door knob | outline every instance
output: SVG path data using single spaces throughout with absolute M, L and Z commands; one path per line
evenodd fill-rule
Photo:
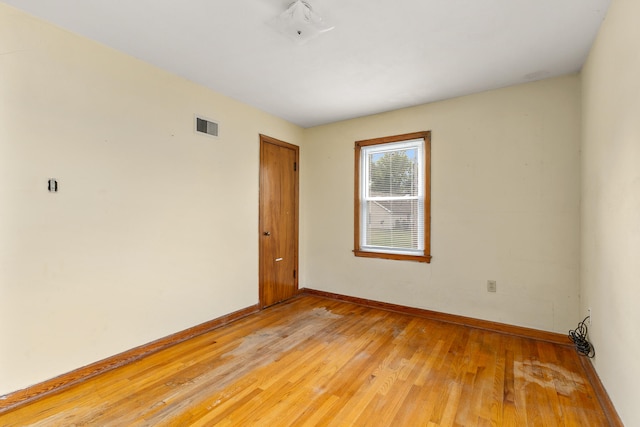
M 268 231 L 266 231 L 262 233 L 264 234 L 262 235 L 266 236 L 270 236 L 272 234 Z

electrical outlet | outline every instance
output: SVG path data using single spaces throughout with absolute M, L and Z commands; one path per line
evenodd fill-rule
M 587 312 L 588 316 L 589 316 L 587 320 L 588 326 L 591 326 L 592 324 L 592 311 L 590 307 L 587 310 Z
M 490 292 L 496 292 L 497 290 L 497 282 L 494 280 L 488 280 L 487 283 L 487 291 Z

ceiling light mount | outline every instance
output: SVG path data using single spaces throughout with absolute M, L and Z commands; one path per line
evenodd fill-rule
M 303 44 L 323 33 L 331 30 L 335 27 L 326 24 L 322 18 L 316 13 L 308 2 L 303 0 L 296 0 L 288 6 L 286 10 L 268 23 L 272 27 L 298 44 Z

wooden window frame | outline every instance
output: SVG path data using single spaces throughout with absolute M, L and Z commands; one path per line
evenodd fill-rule
M 423 131 L 418 132 L 359 141 L 355 141 L 354 196 L 354 255 L 358 257 L 376 258 L 396 260 L 404 260 L 429 263 L 432 259 L 430 247 L 431 197 L 431 131 Z M 424 251 L 423 255 L 396 254 L 392 253 L 369 251 L 365 251 L 361 249 L 360 240 L 361 235 L 360 226 L 361 213 L 360 204 L 360 179 L 361 173 L 360 168 L 362 147 L 406 141 L 414 139 L 424 139 L 424 145 L 424 234 Z

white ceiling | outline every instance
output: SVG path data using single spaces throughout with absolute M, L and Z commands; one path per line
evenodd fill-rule
M 291 0 L 0 0 L 59 26 L 97 41 L 304 127 L 308 127 L 579 71 L 582 66 L 611 0 L 308 0 L 314 9 L 336 28 L 299 47 L 265 23 L 283 11 Z

